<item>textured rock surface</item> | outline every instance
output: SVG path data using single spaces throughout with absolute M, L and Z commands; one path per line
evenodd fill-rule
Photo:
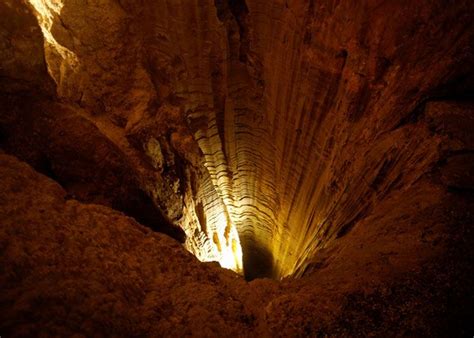
M 155 233 L 122 214 L 104 206 L 80 203 L 66 198 L 66 192 L 55 182 L 34 172 L 30 167 L 3 153 L 0 157 L 0 175 L 1 179 L 0 210 L 1 215 L 0 242 L 1 261 L 0 332 L 8 336 L 27 336 L 42 335 L 67 336 L 78 333 L 88 336 L 102 335 L 133 336 L 155 336 L 164 334 L 178 336 L 199 332 L 203 335 L 211 335 L 220 330 L 236 335 L 243 330 L 255 330 L 251 311 L 238 298 L 243 282 L 235 273 L 210 265 L 202 265 L 178 243 L 166 236 Z
M 200 263 L 169 237 L 155 233 L 122 214 L 104 206 L 80 203 L 67 197 L 66 192 L 55 182 L 35 172 L 32 168 L 10 156 L 0 154 L 0 332 L 8 336 L 54 335 L 143 336 L 169 335 L 220 336 L 227 334 L 242 336 L 366 335 L 454 335 L 471 333 L 474 293 L 471 281 L 473 270 L 472 231 L 474 201 L 468 190 L 449 192 L 443 182 L 470 180 L 472 176 L 451 172 L 449 163 L 452 156 L 430 176 L 418 181 L 414 186 L 385 201 L 365 220 L 346 236 L 334 242 L 309 265 L 301 279 L 286 279 L 280 283 L 264 279 L 248 283 L 235 273 L 221 269 L 217 265 Z M 472 110 L 446 103 L 429 106 L 432 128 L 448 133 L 455 128 L 464 136 L 472 119 Z M 455 144 L 460 152 L 470 149 L 461 139 L 445 137 L 446 150 Z M 464 115 L 466 123 L 440 128 L 454 116 Z
M 0 24 L 0 50 L 1 78 L 0 80 L 2 93 L 32 92 L 45 94 L 46 93 L 52 94 L 54 91 L 54 84 L 47 74 L 47 69 L 43 47 L 43 38 L 41 30 L 35 17 L 31 11 L 27 10 L 23 2 L 18 3 L 11 1 L 1 1 L 0 8 L 3 18 Z
M 62 189 L 11 158 L 2 156 L 2 267 L 2 330 L 19 334 L 42 328 L 56 334 L 106 332 L 110 326 L 119 335 L 245 334 L 264 335 L 428 335 L 472 332 L 472 288 L 469 281 L 472 274 L 473 105 L 473 2 L 412 1 L 166 0 L 94 0 L 0 0 L 0 10 L 5 18 L 0 25 L 0 147 L 61 184 Z M 201 266 L 168 238 L 151 233 L 111 208 L 117 209 L 147 226 L 176 238 L 201 261 L 215 261 L 240 273 L 244 267 L 246 277 L 302 277 L 275 282 L 260 279 L 249 284 L 212 266 Z M 118 304 L 110 316 L 101 301 L 104 288 L 109 288 L 111 303 Z M 91 241 L 92 257 L 82 257 L 82 247 Z M 62 260 L 58 250 L 63 246 L 73 252 Z M 125 267 L 115 259 L 131 253 Z M 102 305 L 82 301 L 84 292 Z M 60 231 L 58 218 L 72 226 Z M 176 269 L 172 275 L 162 274 L 163 269 Z M 107 262 L 116 270 L 109 274 Z M 59 262 L 50 268 L 47 261 Z
M 84 5 L 78 1 L 33 2 L 43 27 L 57 44 L 46 43 L 46 59 L 60 98 L 83 107 L 86 116 L 131 159 L 138 171 L 142 189 L 150 196 L 169 220 L 181 225 L 188 235 L 187 246 L 202 259 L 224 260 L 230 255 L 239 261 L 240 253 L 231 250 L 238 246 L 237 229 L 242 243 L 247 274 L 282 277 L 303 269 L 316 252 L 347 232 L 398 185 L 408 187 L 422 175 L 436 158 L 433 152 L 439 141 L 420 128 L 405 125 L 421 111 L 424 102 L 435 97 L 449 95 L 473 73 L 462 66 L 472 60 L 472 2 L 458 1 L 446 11 L 444 4 L 435 2 L 364 1 L 356 3 L 287 1 L 144 1 L 140 2 L 107 0 Z M 143 157 L 144 152 L 155 169 L 147 171 L 133 157 Z M 61 59 L 57 48 L 68 49 Z M 78 62 L 67 61 L 71 54 Z

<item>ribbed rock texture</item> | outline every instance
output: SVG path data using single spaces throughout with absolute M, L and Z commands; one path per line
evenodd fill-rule
M 455 2 L 446 12 L 444 4 L 429 2 L 360 2 L 356 3 L 287 1 L 146 1 L 138 2 L 109 0 L 85 5 L 75 1 L 34 1 L 29 2 L 44 32 L 46 63 L 60 99 L 74 105 L 77 114 L 90 121 L 125 154 L 125 162 L 131 162 L 141 188 L 171 223 L 179 224 L 186 231 L 188 248 L 203 260 L 216 260 L 236 270 L 242 269 L 239 236 L 247 275 L 281 277 L 302 271 L 319 249 L 346 233 L 380 201 L 400 186 L 408 187 L 421 176 L 436 159 L 437 139 L 421 128 L 406 124 L 415 119 L 427 100 L 446 95 L 448 89 L 468 80 L 471 70 L 462 69 L 472 58 L 472 5 L 466 1 Z
M 70 336 L 76 334 L 87 336 L 214 336 L 231 335 L 256 337 L 334 335 L 340 336 L 449 335 L 467 335 L 473 332 L 472 321 L 474 294 L 472 286 L 473 264 L 473 199 L 468 197 L 472 184 L 472 132 L 472 107 L 442 103 L 429 106 L 430 127 L 445 139 L 443 149 L 456 149 L 457 154 L 450 156 L 427 177 L 379 204 L 378 209 L 342 238 L 331 243 L 306 270 L 302 279 L 288 279 L 278 283 L 264 278 L 248 283 L 233 272 L 221 269 L 217 265 L 200 263 L 180 245 L 169 237 L 155 233 L 121 213 L 101 205 L 83 204 L 71 198 L 58 184 L 11 156 L 0 154 L 0 289 L 0 332 L 5 336 L 20 337 L 36 335 Z M 459 134 L 460 138 L 449 137 L 451 133 Z
M 21 336 L 14 323 L 22 314 L 18 295 L 34 284 L 15 285 L 14 281 L 30 278 L 53 282 L 70 278 L 60 272 L 54 279 L 40 269 L 57 256 L 55 217 L 62 217 L 72 224 L 66 235 L 73 247 L 102 235 L 105 243 L 119 241 L 111 233 L 115 218 L 124 240 L 109 250 L 96 246 L 104 257 L 113 257 L 132 246 L 126 237 L 142 246 L 150 232 L 111 209 L 125 213 L 144 225 L 178 240 L 201 261 L 215 261 L 251 279 L 295 277 L 279 284 L 266 280 L 247 284 L 233 274 L 201 266 L 164 236 L 132 254 L 134 261 L 143 256 L 146 262 L 134 265 L 138 281 L 132 291 L 145 290 L 135 303 L 127 297 L 127 286 L 113 284 L 111 297 L 137 312 L 120 309 L 116 327 L 106 315 L 93 324 L 72 328 L 74 319 L 52 334 L 89 333 L 109 325 L 128 335 L 186 333 L 178 329 L 203 330 L 203 335 L 256 331 L 255 335 L 300 335 L 435 334 L 455 327 L 464 334 L 472 306 L 472 291 L 467 282 L 471 270 L 473 173 L 474 5 L 473 1 L 444 1 L 214 0 L 18 0 L 0 0 L 0 145 L 4 152 L 12 154 L 63 186 L 41 192 L 17 182 L 45 180 L 10 157 L 3 160 L 2 184 L 8 184 L 2 196 L 2 256 L 8 294 L 1 304 L 7 311 L 4 327 Z M 188 318 L 204 310 L 206 319 L 178 319 L 173 315 L 157 325 L 145 307 L 169 292 L 177 296 L 182 290 L 183 298 L 200 305 Z M 32 217 L 11 211 L 19 190 L 25 205 L 48 199 L 46 219 L 37 208 Z M 37 219 L 48 231 L 24 244 L 7 244 L 22 243 L 22 235 L 14 232 L 16 223 L 26 235 Z M 181 271 L 172 278 L 153 268 L 153 262 L 177 256 L 169 267 Z M 97 272 L 97 285 L 103 285 L 107 270 L 102 261 L 92 259 L 83 264 Z M 236 300 L 236 305 L 211 303 L 212 311 L 199 308 L 218 292 Z M 44 259 L 32 264 L 38 244 L 54 237 Z M 222 275 L 225 281 L 208 290 L 198 279 Z M 196 288 L 176 289 L 182 278 L 196 281 Z M 452 283 L 458 307 L 443 297 Z M 61 269 L 80 265 L 72 256 L 60 262 Z M 166 304 L 181 313 L 188 308 L 174 299 Z M 16 268 L 19 257 L 39 270 Z M 128 280 L 131 267 L 127 265 L 116 280 Z M 96 222 L 90 211 L 95 208 L 106 215 Z M 89 307 L 77 300 L 78 311 L 89 312 Z M 88 269 L 73 277 L 81 284 Z M 229 316 L 217 314 L 216 308 L 226 308 Z M 90 231 L 91 224 L 100 224 L 99 232 Z M 130 317 L 131 328 L 120 326 Z M 29 173 L 13 178 L 15 170 Z M 61 283 L 56 290 L 70 294 Z M 191 275 L 181 265 L 190 263 Z M 55 304 L 45 303 L 45 314 Z M 39 298 L 47 290 L 38 286 Z

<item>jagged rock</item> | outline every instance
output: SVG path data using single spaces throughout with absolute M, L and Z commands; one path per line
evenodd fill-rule
M 48 94 L 53 95 L 55 89 L 54 83 L 48 75 L 43 48 L 43 35 L 36 19 L 32 12 L 26 9 L 24 3 L 20 1 L 0 1 L 0 8 L 3 18 L 0 24 L 0 76 L 0 89 L 2 93 L 20 93 L 31 92 L 42 95 Z
M 0 212 L 2 216 L 0 231 L 1 299 L 0 332 L 9 336 L 51 335 L 68 336 L 78 333 L 88 336 L 132 336 L 181 335 L 196 332 L 206 335 L 222 332 L 237 335 L 241 332 L 254 330 L 256 323 L 245 318 L 252 318 L 254 310 L 239 300 L 239 290 L 245 283 L 235 273 L 210 265 L 203 265 L 175 241 L 164 235 L 157 234 L 121 213 L 100 205 L 86 204 L 67 198 L 67 194 L 57 183 L 35 172 L 27 165 L 10 156 L 0 154 Z
M 462 67 L 472 56 L 473 31 L 468 29 L 472 7 L 469 1 L 456 2 L 447 12 L 442 5 L 429 2 L 375 5 L 370 2 L 332 5 L 297 2 L 226 1 L 177 3 L 173 2 L 137 2 L 109 0 L 86 7 L 73 1 L 65 1 L 45 9 L 33 4 L 42 26 L 54 39 L 57 46 L 47 44 L 46 50 L 66 48 L 69 52 L 61 59 L 46 52 L 46 59 L 60 97 L 83 107 L 88 118 L 126 154 L 142 158 L 152 140 L 158 140 L 167 157 L 168 171 L 143 171 L 144 164 L 137 164 L 142 188 L 171 222 L 180 223 L 188 237 L 187 246 L 201 258 L 222 260 L 229 255 L 240 261 L 240 253 L 231 250 L 231 242 L 242 243 L 247 276 L 267 275 L 281 278 L 303 269 L 314 253 L 332 240 L 348 232 L 355 223 L 365 217 L 376 201 L 385 198 L 395 180 L 407 187 L 436 159 L 437 140 L 415 128 L 403 128 L 416 115 L 424 101 L 435 95 L 445 95 L 459 78 L 468 78 L 471 71 Z M 188 176 L 203 182 L 194 185 L 207 190 L 199 192 L 205 202 L 193 203 Z M 202 226 L 197 218 L 196 206 L 201 204 L 209 224 Z M 55 73 L 55 69 L 67 69 L 69 54 L 77 58 L 68 74 Z M 408 175 L 399 178 L 397 166 L 403 167 Z M 224 219 L 215 220 L 214 214 L 224 214 Z M 163 181 L 155 188 L 154 180 Z
M 472 114 L 474 29 L 472 1 L 462 0 L 447 4 L 430 1 L 365 1 L 352 2 L 268 0 L 108 0 L 85 2 L 70 0 L 0 0 L 0 9 L 6 18 L 0 25 L 0 147 L 30 164 L 38 171 L 59 182 L 72 199 L 118 209 L 152 229 L 164 232 L 181 241 L 200 261 L 215 261 L 252 279 L 267 276 L 282 281 L 230 282 L 230 289 L 237 288 L 244 308 L 228 306 L 243 315 L 227 326 L 216 320 L 226 335 L 239 327 L 268 335 L 359 335 L 434 334 L 455 327 L 463 331 L 472 303 L 472 291 L 467 285 L 467 272 L 472 271 L 469 228 L 474 184 Z M 137 334 L 183 333 L 210 328 L 180 321 L 181 331 L 153 324 Z M 467 300 L 456 311 L 444 297 L 451 282 Z M 169 287 L 169 293 L 182 292 L 192 300 L 193 291 Z M 201 305 L 209 299 L 195 292 L 195 303 Z M 396 311 L 415 318 L 411 323 Z M 454 325 L 456 314 L 463 325 Z M 136 314 L 131 323 L 144 319 Z M 434 286 L 424 288 L 431 278 Z

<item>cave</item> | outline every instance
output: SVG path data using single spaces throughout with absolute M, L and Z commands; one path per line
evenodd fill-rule
M 62 336 L 89 337 L 221 337 L 474 336 L 474 41 L 474 2 L 469 0 L 448 1 L 358 0 L 0 0 L 0 261 L 0 337 Z

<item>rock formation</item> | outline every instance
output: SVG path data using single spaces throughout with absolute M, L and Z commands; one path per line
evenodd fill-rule
M 474 70 L 474 4 L 463 0 L 447 4 L 441 1 L 191 0 L 106 0 L 85 2 L 76 0 L 0 0 L 0 103 L 1 189 L 0 276 L 2 292 L 0 307 L 0 333 L 26 337 L 37 332 L 49 335 L 120 335 L 128 336 L 187 335 L 209 336 L 398 335 L 472 334 L 473 292 L 469 276 L 473 274 L 474 106 L 472 102 Z

